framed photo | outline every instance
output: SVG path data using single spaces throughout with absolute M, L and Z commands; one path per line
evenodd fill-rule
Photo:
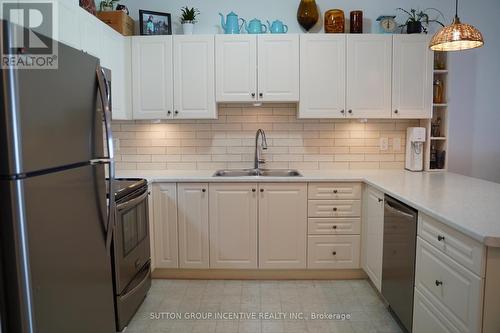
M 139 10 L 140 32 L 141 35 L 172 35 L 171 20 L 171 14 L 159 12 L 143 10 Z

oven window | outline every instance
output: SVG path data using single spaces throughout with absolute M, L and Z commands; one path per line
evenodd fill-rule
M 131 209 L 122 214 L 122 226 L 123 252 L 123 256 L 125 257 L 139 245 L 148 234 L 148 223 L 147 200 L 145 200 L 139 204 Z
M 124 257 L 137 246 L 138 240 L 137 216 L 137 209 L 132 209 L 122 215 L 123 235 L 123 245 Z

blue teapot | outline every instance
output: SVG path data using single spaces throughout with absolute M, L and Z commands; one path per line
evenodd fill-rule
M 272 24 L 268 21 L 267 22 L 269 29 L 270 32 L 273 33 L 287 33 L 288 31 L 288 26 L 283 24 L 284 23 L 279 20 L 275 20 Z
M 267 28 L 264 24 L 263 25 L 259 19 L 252 19 L 247 26 L 246 21 L 245 23 L 245 28 L 248 34 L 258 34 L 265 33 L 267 32 Z
M 246 22 L 243 18 L 238 18 L 238 15 L 233 12 L 229 12 L 231 13 L 227 14 L 226 20 L 224 23 L 224 15 L 221 13 L 218 14 L 221 16 L 221 26 L 225 34 L 239 34 L 243 26 Z M 240 21 L 242 22 L 240 26 Z

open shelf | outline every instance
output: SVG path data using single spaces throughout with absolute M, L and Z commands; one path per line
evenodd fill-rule
M 448 107 L 448 103 L 433 103 L 433 107 Z
M 430 137 L 431 140 L 442 141 L 440 140 L 445 140 L 448 138 L 444 137 Z
M 434 74 L 448 74 L 448 70 L 446 69 L 435 69 L 434 72 Z

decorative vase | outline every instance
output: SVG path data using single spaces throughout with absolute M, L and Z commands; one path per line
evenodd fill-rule
M 410 21 L 408 22 L 407 23 L 407 34 L 418 34 L 422 32 L 422 23 L 419 21 Z
M 351 11 L 350 14 L 350 33 L 355 33 L 359 34 L 363 33 L 363 13 L 360 9 L 355 11 Z
M 298 10 L 297 15 L 297 19 L 299 24 L 308 32 L 317 22 L 319 18 L 319 12 L 315 0 L 301 0 Z
M 342 10 L 338 9 L 330 9 L 332 10 L 328 10 L 325 14 L 324 25 L 325 33 L 344 33 L 345 31 L 345 20 L 344 13 Z
M 94 0 L 79 0 L 79 3 L 80 7 L 84 9 L 90 13 L 95 16 L 96 14 L 96 5 Z
M 191 21 L 187 21 L 182 23 L 183 33 L 185 35 L 192 35 L 194 30 L 194 26 L 195 24 Z

